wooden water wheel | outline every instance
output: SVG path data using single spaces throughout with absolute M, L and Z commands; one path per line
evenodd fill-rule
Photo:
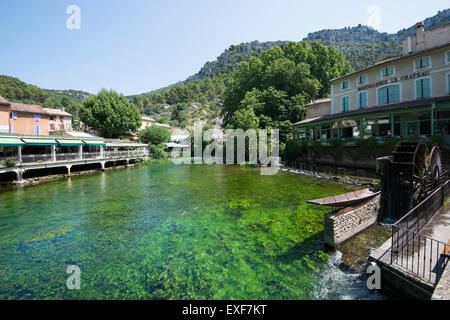
M 394 170 L 393 171 L 393 182 L 400 188 L 404 189 L 409 195 L 413 206 L 417 205 L 422 200 L 426 197 L 427 183 L 429 175 L 429 165 L 428 161 L 429 157 L 429 149 L 426 143 L 420 142 L 400 142 L 394 149 L 392 162 Z
M 382 184 L 384 185 L 383 200 L 387 216 L 398 219 L 420 203 L 435 190 L 442 183 L 442 176 L 446 173 L 443 172 L 442 157 L 439 147 L 436 146 L 430 147 L 425 143 L 421 142 L 402 142 L 397 144 L 393 151 L 388 171 L 382 178 Z
M 428 174 L 427 187 L 430 191 L 431 190 L 437 187 L 440 183 L 442 171 L 442 163 L 441 159 L 442 159 L 440 148 L 438 146 L 434 146 L 432 149 L 428 158 L 428 164 L 427 162 L 428 170 Z

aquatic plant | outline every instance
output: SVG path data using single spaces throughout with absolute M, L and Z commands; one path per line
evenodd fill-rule
M 274 176 L 261 176 L 258 170 L 243 169 L 238 166 L 176 165 L 166 161 L 148 161 L 147 165 L 55 182 L 22 190 L 0 193 L 1 210 L 0 221 L 0 299 L 312 299 L 319 282 L 321 269 L 327 265 L 328 254 L 323 251 L 323 219 L 326 209 L 306 204 L 306 200 L 351 191 L 353 187 L 313 179 L 281 172 Z M 78 265 L 81 270 L 81 290 L 67 290 L 66 284 L 68 265 Z

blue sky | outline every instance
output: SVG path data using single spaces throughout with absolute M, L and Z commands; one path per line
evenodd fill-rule
M 312 1 L 292 0 L 64 0 L 0 0 L 0 36 L 2 47 L 0 51 L 0 74 L 6 74 L 46 89 L 77 89 L 95 93 L 102 88 L 113 89 L 128 95 L 150 91 L 185 79 L 199 70 L 206 61 L 212 61 L 231 45 L 254 40 L 264 41 L 287 40 L 300 41 L 310 32 L 331 28 L 339 28 L 367 23 L 369 16 L 366 9 L 373 4 L 380 8 L 380 31 L 392 33 L 433 15 L 448 7 L 448 1 L 440 0 L 427 1 L 381 0 L 336 1 L 320 0 Z M 70 15 L 65 12 L 69 5 L 77 5 L 81 10 L 81 29 L 69 30 L 65 24 Z

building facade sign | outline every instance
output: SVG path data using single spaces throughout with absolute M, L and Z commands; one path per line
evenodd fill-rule
M 428 69 L 428 71 L 424 71 L 418 72 L 412 74 L 401 76 L 400 78 L 396 77 L 393 77 L 387 80 L 385 80 L 381 81 L 358 88 L 358 91 L 363 91 L 372 88 L 385 85 L 388 84 L 411 79 L 416 78 L 427 76 L 431 73 L 430 72 Z

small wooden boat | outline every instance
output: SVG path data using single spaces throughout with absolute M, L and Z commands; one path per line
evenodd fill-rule
M 330 197 L 308 201 L 308 203 L 324 206 L 339 207 L 343 207 L 347 206 L 367 200 L 376 196 L 381 192 L 374 192 L 369 189 L 364 189 L 344 194 Z

